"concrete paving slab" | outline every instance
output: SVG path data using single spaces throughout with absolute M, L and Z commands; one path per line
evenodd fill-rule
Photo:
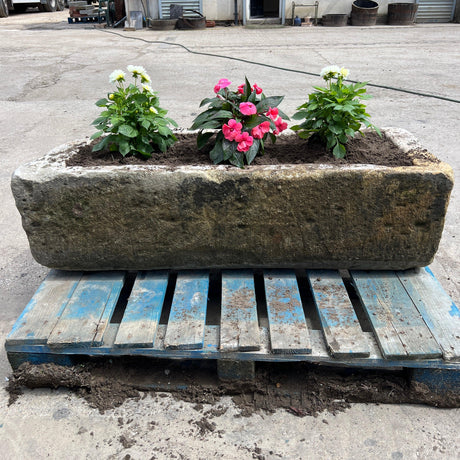
M 131 64 L 143 65 L 153 78 L 152 86 L 159 92 L 161 103 L 181 126 L 188 127 L 196 114 L 200 100 L 210 95 L 216 80 L 225 77 L 237 83 L 246 77 L 262 86 L 268 94 L 288 94 L 281 108 L 289 114 L 306 99 L 311 87 L 322 82 L 318 77 L 223 58 L 192 54 L 174 44 L 182 44 L 194 51 L 244 59 L 314 73 L 329 64 L 343 65 L 351 70 L 351 78 L 460 100 L 460 26 L 455 24 L 402 27 L 380 26 L 371 27 L 246 29 L 241 27 L 220 27 L 198 31 L 136 31 L 108 30 L 115 35 L 89 24 L 67 24 L 68 11 L 53 13 L 28 12 L 0 19 L 0 74 L 2 78 L 0 121 L 1 144 L 0 207 L 0 343 L 48 271 L 33 260 L 9 188 L 10 175 L 20 164 L 43 155 L 65 141 L 92 135 L 91 121 L 99 114 L 94 102 L 111 90 L 108 77 L 112 70 Z M 140 401 L 128 401 L 119 408 L 102 415 L 66 391 L 36 390 L 26 392 L 14 406 L 7 407 L 7 393 L 0 392 L 0 439 L 3 459 L 50 458 L 204 458 L 373 459 L 455 459 L 460 453 L 458 434 L 460 410 L 444 410 L 415 406 L 355 405 L 344 414 L 300 418 L 279 410 L 273 415 L 257 414 L 247 418 L 235 417 L 237 410 L 227 398 L 220 403 L 229 409 L 223 416 L 215 419 L 217 430 L 203 437 L 194 423 L 201 417 L 189 404 L 166 398 L 147 397 Z M 459 177 L 460 104 L 372 87 L 368 108 L 376 125 L 402 127 L 414 133 L 431 152 L 451 164 Z M 432 270 L 456 303 L 460 304 L 460 251 L 457 243 L 460 220 L 459 184 L 454 187 L 443 237 Z M 10 371 L 4 350 L 0 354 L 0 380 L 3 387 Z

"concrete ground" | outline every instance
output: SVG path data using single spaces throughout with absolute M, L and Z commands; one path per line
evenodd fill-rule
M 290 115 L 306 98 L 313 85 L 321 84 L 320 78 L 221 58 L 190 54 L 180 47 L 143 41 L 162 41 L 185 45 L 194 51 L 207 52 L 316 73 L 329 63 L 348 67 L 354 79 L 449 97 L 460 101 L 460 26 L 451 24 L 404 27 L 288 28 L 252 29 L 225 27 L 196 31 L 143 31 L 127 32 L 117 29 L 115 36 L 91 25 L 67 24 L 68 11 L 56 13 L 31 12 L 0 19 L 0 72 L 2 85 L 0 119 L 0 194 L 2 204 L 0 208 L 0 343 L 48 271 L 33 261 L 9 187 L 10 176 L 17 166 L 40 156 L 61 143 L 93 134 L 90 122 L 99 114 L 94 102 L 111 90 L 108 77 L 112 70 L 131 64 L 144 66 L 153 78 L 152 86 L 159 92 L 162 105 L 181 126 L 188 127 L 196 114 L 200 100 L 210 95 L 217 79 L 225 77 L 239 85 L 245 76 L 262 86 L 269 95 L 287 94 L 281 108 Z M 66 390 L 26 391 L 16 404 L 7 407 L 7 392 L 0 391 L 0 457 L 6 459 L 64 458 L 68 459 L 123 458 L 244 459 L 248 458 L 325 459 L 460 459 L 459 423 L 460 410 L 443 410 L 421 406 L 355 405 L 343 414 L 299 418 L 280 410 L 271 415 L 260 413 L 247 418 L 234 417 L 239 412 L 226 397 L 220 404 L 229 408 L 225 414 L 214 419 L 218 429 L 202 437 L 193 422 L 202 417 L 189 403 L 148 396 L 140 401 L 128 401 L 119 408 L 102 415 Z M 457 177 L 460 169 L 460 104 L 372 87 L 368 108 L 376 125 L 403 127 L 414 133 L 430 151 L 454 167 Z M 442 242 L 431 268 L 456 303 L 460 304 L 460 252 L 457 243 L 460 218 L 459 185 L 453 191 Z M 0 353 L 0 381 L 4 386 L 11 370 L 3 349 Z

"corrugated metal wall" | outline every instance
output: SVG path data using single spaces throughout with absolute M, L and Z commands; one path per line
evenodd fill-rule
M 159 15 L 160 19 L 169 19 L 170 15 L 170 4 L 177 4 L 182 6 L 184 10 L 184 17 L 196 17 L 197 15 L 189 10 L 194 10 L 198 11 L 202 14 L 202 4 L 201 0 L 190 0 L 186 1 L 182 0 L 159 0 Z
M 418 9 L 416 17 L 416 23 L 441 22 L 450 22 L 453 18 L 455 7 L 455 0 L 418 0 Z

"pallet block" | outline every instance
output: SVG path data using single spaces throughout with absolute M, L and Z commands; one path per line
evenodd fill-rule
M 426 384 L 434 391 L 460 391 L 460 312 L 429 269 L 397 271 L 278 270 L 225 270 L 211 273 L 207 271 L 89 272 L 73 272 L 51 271 L 16 322 L 5 343 L 8 358 L 13 368 L 17 368 L 22 362 L 70 364 L 78 357 L 143 356 L 170 359 L 212 359 L 218 361 L 218 371 L 221 378 L 242 380 L 253 378 L 255 361 L 283 362 L 300 361 L 344 367 L 393 369 L 412 368 L 412 379 Z

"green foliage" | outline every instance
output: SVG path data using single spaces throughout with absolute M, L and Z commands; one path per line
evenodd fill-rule
M 348 70 L 334 66 L 324 68 L 321 74 L 327 83 L 327 87 L 314 87 L 316 91 L 309 95 L 309 100 L 298 108 L 298 112 L 294 114 L 293 119 L 298 120 L 305 120 L 301 123 L 290 128 L 298 132 L 299 137 L 306 139 L 312 136 L 319 138 L 336 158 L 344 158 L 346 154 L 345 144 L 358 132 L 362 134 L 361 129 L 362 125 L 373 129 L 380 135 L 379 129 L 370 123 L 370 116 L 366 111 L 366 106 L 360 101 L 370 98 L 365 89 L 366 83 L 359 83 L 346 85 L 342 82 L 348 74 Z M 331 81 L 336 77 L 336 82 Z
M 103 138 L 93 147 L 93 151 L 98 151 L 107 148 L 112 151 L 119 151 L 123 156 L 132 155 L 139 155 L 145 158 L 151 157 L 154 151 L 166 151 L 177 139 L 168 125 L 178 126 L 175 122 L 166 116 L 167 112 L 159 106 L 159 100 L 156 93 L 149 87 L 150 78 L 142 67 L 128 66 L 128 70 L 132 73 L 134 84 L 125 85 L 125 73 L 117 69 L 110 76 L 111 82 L 116 84 L 116 91 L 95 103 L 99 107 L 104 108 L 99 117 L 92 123 L 98 131 L 91 136 L 92 139 Z
M 215 97 L 203 99 L 199 107 L 208 106 L 208 108 L 198 115 L 193 122 L 191 129 L 199 131 L 197 138 L 197 145 L 200 150 L 209 143 L 213 142 L 214 146 L 210 153 L 211 160 L 216 164 L 226 162 L 242 168 L 246 164 L 250 164 L 258 154 L 264 154 L 264 143 L 269 139 L 274 143 L 278 134 L 287 128 L 287 124 L 283 119 L 289 119 L 278 107 L 285 96 L 277 96 L 267 97 L 263 94 L 262 89 L 255 84 L 252 87 L 246 77 L 245 83 L 239 86 L 237 91 L 230 91 L 228 87 L 232 82 L 222 78 L 214 88 Z

